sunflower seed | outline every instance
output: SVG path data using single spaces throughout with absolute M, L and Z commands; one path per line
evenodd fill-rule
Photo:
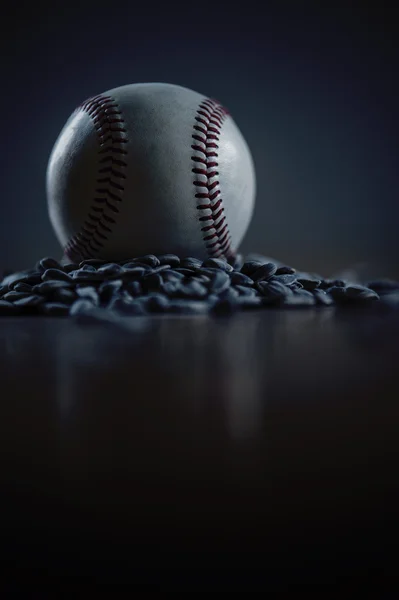
M 137 264 L 137 262 L 130 261 L 125 263 L 122 266 L 123 271 L 129 271 L 131 270 L 140 272 L 141 274 L 147 271 L 150 271 L 150 267 L 147 265 L 142 264 L 142 265 Z
M 219 299 L 223 300 L 228 299 L 235 301 L 240 295 L 238 291 L 232 287 L 228 287 L 220 293 L 219 294 Z
M 216 274 L 222 272 L 220 269 L 213 268 L 209 268 L 201 267 L 201 268 L 196 271 L 196 272 L 191 275 L 196 275 L 194 276 L 203 275 L 208 277 L 212 280 Z
M 176 267 L 180 265 L 180 259 L 177 255 L 171 254 L 165 254 L 163 255 L 159 255 L 158 258 L 160 265 L 164 265 L 167 264 L 171 266 L 172 267 Z
M 43 281 L 51 281 L 55 280 L 60 281 L 65 281 L 70 282 L 72 278 L 71 278 L 69 274 L 66 273 L 62 270 L 54 268 L 50 268 L 45 271 L 44 272 L 41 277 L 42 282 Z
M 356 297 L 360 295 L 365 291 L 371 291 L 376 295 L 378 294 L 372 290 L 371 289 L 364 286 L 356 284 L 352 285 L 347 285 L 345 289 L 346 289 L 346 293 L 347 295 L 352 297 Z
M 208 291 L 206 287 L 202 284 L 201 283 L 194 280 L 190 280 L 184 287 L 187 292 L 187 295 L 191 298 L 203 298 L 207 296 L 208 295 Z
M 326 292 L 334 299 L 334 301 L 341 304 L 346 302 L 347 301 L 345 288 L 340 286 L 334 286 L 327 288 Z
M 159 265 L 161 266 L 155 268 L 150 271 L 150 274 L 156 274 L 161 273 L 163 276 L 163 274 L 171 269 L 171 265 L 167 264 L 163 265 Z
M 129 270 L 133 268 L 141 268 L 145 270 L 147 272 L 149 272 L 153 269 L 149 265 L 135 260 L 127 262 L 122 266 L 123 270 Z
M 206 268 L 217 268 L 229 273 L 233 271 L 233 268 L 229 263 L 222 259 L 216 258 L 209 258 L 202 263 L 202 266 Z
M 202 261 L 196 258 L 192 257 L 184 257 L 180 262 L 181 269 L 182 268 L 193 270 L 195 270 L 201 268 L 202 264 L 203 264 Z
M 150 254 L 147 255 L 139 257 L 136 259 L 134 259 L 135 262 L 139 262 L 149 266 L 149 267 L 154 268 L 160 266 L 160 262 L 158 258 L 154 255 Z
M 278 275 L 291 274 L 295 274 L 296 272 L 297 271 L 293 268 L 289 266 L 282 266 L 278 267 L 275 274 Z
M 245 286 L 252 287 L 254 286 L 254 282 L 253 279 L 246 275 L 240 272 L 234 271 L 231 275 L 231 283 L 235 285 Z
M 258 268 L 258 269 L 251 273 L 251 278 L 255 281 L 259 281 L 266 280 L 270 278 L 276 273 L 277 267 L 274 263 L 265 263 L 265 264 Z
M 111 280 L 106 280 L 101 283 L 98 287 L 97 290 L 99 294 L 101 294 L 109 290 L 113 293 L 120 290 L 123 286 L 125 282 L 121 279 L 113 279 Z
M 80 270 L 73 273 L 73 282 L 76 286 L 77 284 L 94 285 L 99 285 L 107 279 L 107 276 L 102 273 L 98 271 L 94 272 L 89 272 Z M 119 277 L 116 274 L 112 277 Z M 111 275 L 108 279 L 112 279 Z
M 169 304 L 169 299 L 163 294 L 150 294 L 145 300 L 144 304 L 146 309 L 152 312 L 167 312 Z
M 310 291 L 315 289 L 319 287 L 322 281 L 315 279 L 298 278 L 298 282 L 302 285 L 304 289 Z
M 30 295 L 29 293 L 10 291 L 6 294 L 1 298 L 9 302 L 14 302 L 21 299 L 29 297 Z
M 97 270 L 97 274 L 98 274 L 104 277 L 110 277 L 119 276 L 124 269 L 123 267 L 115 263 L 109 263 L 102 266 L 100 266 Z M 79 274 L 85 273 L 80 270 L 79 269 Z
M 42 303 L 44 302 L 44 298 L 42 296 L 34 295 L 29 295 L 24 297 L 13 301 L 16 306 L 25 307 L 32 307 L 37 306 Z
M 118 282 L 116 286 L 112 286 L 110 281 L 105 282 L 99 287 L 98 292 L 100 299 L 101 304 L 108 304 L 112 298 L 117 297 L 120 292 L 123 283 L 119 280 L 114 280 Z
M 169 282 L 163 283 L 162 288 L 162 292 L 166 294 L 167 296 L 172 297 L 176 297 L 179 293 L 179 291 L 182 286 L 182 284 L 178 281 L 171 281 Z
M 193 275 L 196 272 L 193 270 L 188 268 L 182 267 L 177 267 L 179 268 L 174 269 L 174 271 L 179 273 L 185 276 L 185 277 L 189 277 Z
M 258 282 L 256 286 L 259 291 L 266 297 L 274 297 L 283 298 L 293 293 L 289 288 L 282 283 L 278 281 L 273 281 L 269 280 L 268 282 L 264 281 Z
M 288 295 L 293 293 L 292 291 L 287 289 L 287 288 L 283 290 L 275 284 L 271 284 L 268 288 L 264 288 L 263 297 L 265 305 L 278 305 L 282 304 L 284 300 Z
M 186 283 L 168 283 L 162 286 L 162 291 L 166 294 L 171 297 L 180 298 L 202 298 L 208 295 L 207 288 L 200 283 L 194 281 L 190 281 Z
M 399 281 L 395 281 L 388 279 L 382 279 L 380 280 L 373 281 L 367 284 L 368 288 L 373 290 L 382 295 L 390 292 L 399 290 Z
M 324 291 L 319 289 L 315 289 L 314 291 L 313 289 L 313 294 L 316 300 L 316 303 L 322 305 L 330 305 L 334 304 L 334 301 L 332 297 Z
M 282 275 L 276 275 L 270 278 L 270 282 L 277 282 L 285 285 L 289 285 L 295 282 L 296 282 L 297 276 L 294 274 L 284 274 Z
M 77 300 L 69 307 L 69 311 L 72 316 L 76 314 L 82 313 L 90 311 L 93 307 L 93 303 L 89 300 L 85 298 L 81 298 Z
M 214 305 L 219 301 L 219 296 L 216 294 L 209 294 L 206 300 L 210 308 Z
M 106 264 L 106 261 L 105 261 L 101 259 L 91 258 L 93 259 L 86 259 L 80 262 L 76 267 L 76 269 L 85 267 L 86 266 L 92 266 L 97 268 Z
M 17 292 L 32 293 L 32 286 L 26 283 L 23 283 L 19 282 L 14 286 L 13 291 Z
M 131 296 L 135 297 L 139 296 L 143 293 L 143 289 L 141 283 L 138 281 L 130 281 L 126 286 L 126 290 Z
M 77 299 L 77 295 L 75 291 L 68 288 L 62 288 L 62 287 L 56 289 L 54 295 L 55 300 L 60 303 L 65 304 L 71 304 Z
M 63 269 L 66 273 L 70 274 L 75 270 L 79 268 L 79 265 L 75 263 L 68 263 L 63 265 Z
M 79 268 L 79 271 L 82 272 L 96 272 L 96 267 L 90 264 L 85 264 Z
M 221 272 L 216 272 L 211 282 L 210 287 L 211 292 L 219 294 L 230 286 L 230 276 L 223 271 L 219 271 Z
M 163 273 L 163 279 L 165 282 L 172 281 L 180 281 L 184 279 L 185 275 L 173 269 L 170 269 Z
M 139 267 L 135 266 L 134 268 L 124 269 L 123 273 L 121 275 L 121 279 L 122 277 L 124 281 L 130 281 L 137 280 L 143 277 L 145 274 L 150 273 L 150 270 L 144 269 L 143 267 Z
M 244 263 L 244 260 L 242 254 L 236 254 L 228 259 L 229 264 L 231 264 L 235 270 L 239 271 L 242 267 Z
M 62 316 L 75 313 L 70 313 L 70 307 L 66 304 L 58 302 L 52 302 L 50 303 L 46 303 L 41 306 L 40 309 L 41 312 L 47 315 L 56 316 Z
M 308 291 L 304 290 L 298 290 L 289 295 L 284 298 L 284 304 L 288 306 L 310 306 L 316 304 L 316 300 L 312 293 Z
M 64 268 L 58 261 L 53 258 L 49 257 L 45 257 L 38 261 L 36 265 L 36 269 L 39 271 L 44 272 L 49 269 L 50 269 L 64 270 Z
M 234 288 L 238 291 L 240 296 L 245 296 L 249 297 L 252 296 L 256 296 L 256 291 L 253 287 L 249 287 L 241 285 L 235 285 Z
M 76 289 L 76 293 L 77 293 L 79 297 L 86 299 L 91 301 L 93 305 L 97 306 L 99 303 L 99 295 L 97 291 L 94 287 L 90 286 L 78 286 Z
M 261 262 L 257 260 L 251 260 L 253 261 L 248 261 L 244 263 L 240 270 L 240 272 L 246 275 L 250 276 L 266 263 L 262 262 Z
M 194 275 L 189 278 L 189 281 L 196 281 L 200 283 L 205 285 L 209 285 L 211 281 L 211 279 L 209 276 L 202 274 L 196 274 L 198 275 Z
M 30 272 L 20 273 L 15 276 L 8 276 L 2 281 L 2 285 L 8 285 L 9 290 L 11 290 L 19 283 L 27 283 L 33 286 L 41 282 L 41 272 L 37 271 L 32 271 Z
M 31 291 L 36 294 L 41 294 L 48 295 L 54 292 L 58 289 L 64 289 L 71 288 L 73 284 L 72 279 L 71 281 L 49 280 L 32 287 Z
M 362 304 L 367 304 L 373 302 L 374 302 L 380 299 L 378 294 L 374 293 L 373 292 L 372 290 L 366 291 L 366 290 L 357 296 L 356 295 L 356 300 L 357 302 L 361 301 Z M 352 299 L 351 295 L 347 296 Z
M 346 287 L 346 298 L 351 301 L 357 301 L 357 302 L 361 301 L 362 303 L 372 301 L 380 299 L 379 298 L 378 294 L 374 291 L 370 289 L 363 286 L 356 285 Z
M 346 282 L 340 279 L 329 280 L 329 287 L 346 287 Z
M 16 283 L 20 281 L 25 281 L 28 275 L 28 271 L 19 271 L 21 272 L 17 272 L 6 275 L 1 282 L 2 287 L 3 286 L 7 286 L 10 290 L 10 285 L 14 283 Z

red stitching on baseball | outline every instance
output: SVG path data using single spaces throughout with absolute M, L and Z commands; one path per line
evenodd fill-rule
M 126 179 L 127 162 L 113 155 L 126 155 L 127 151 L 119 147 L 128 142 L 125 128 L 116 124 L 124 124 L 122 113 L 115 100 L 111 97 L 100 94 L 85 101 L 79 108 L 90 116 L 94 125 L 98 137 L 99 155 L 105 154 L 99 161 L 99 165 L 108 164 L 98 169 L 97 182 L 100 186 L 95 190 L 96 194 L 101 194 L 102 197 L 94 197 L 87 217 L 82 226 L 80 231 L 69 240 L 64 249 L 65 254 L 72 260 L 80 260 L 94 257 L 105 244 L 99 239 L 106 241 L 112 230 L 106 223 L 113 225 L 117 222 L 107 212 L 120 213 L 117 204 L 121 203 L 124 190 L 123 184 L 116 181 L 112 178 Z
M 213 159 L 218 157 L 218 143 L 223 123 L 228 113 L 218 102 L 210 99 L 204 99 L 199 106 L 193 127 L 192 139 L 196 142 L 190 147 L 195 151 L 205 155 L 205 159 L 196 155 L 192 156 L 193 163 L 201 163 L 204 167 L 194 165 L 192 172 L 196 175 L 202 175 L 204 179 L 195 177 L 193 184 L 196 189 L 195 197 L 199 200 L 197 210 L 210 210 L 211 214 L 198 217 L 201 223 L 206 223 L 201 229 L 206 247 L 210 256 L 223 256 L 228 257 L 234 255 L 231 245 L 231 237 L 223 209 L 219 179 L 213 179 L 220 174 L 215 168 L 219 164 Z M 209 201 L 205 204 L 201 203 L 202 198 Z

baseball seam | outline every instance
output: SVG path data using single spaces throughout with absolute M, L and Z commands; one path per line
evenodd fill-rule
M 99 155 L 95 194 L 86 219 L 78 232 L 69 240 L 64 249 L 65 254 L 72 260 L 77 259 L 94 258 L 104 246 L 116 222 L 116 217 L 119 212 L 119 205 L 122 201 L 124 190 L 123 180 L 125 180 L 127 166 L 126 157 L 128 153 L 124 146 L 128 142 L 124 125 L 125 121 L 116 101 L 110 96 L 100 94 L 87 100 L 80 105 L 79 109 L 87 113 L 92 120 L 97 134 L 99 146 L 98 155 Z
M 223 123 L 228 113 L 224 107 L 214 100 L 207 99 L 202 101 L 196 113 L 195 122 L 192 135 L 193 143 L 191 147 L 195 152 L 192 158 L 194 164 L 192 171 L 196 176 L 193 182 L 196 192 L 197 206 L 203 239 L 209 256 L 216 257 L 229 257 L 234 254 L 231 245 L 231 238 L 224 210 L 220 186 L 218 166 L 218 144 Z

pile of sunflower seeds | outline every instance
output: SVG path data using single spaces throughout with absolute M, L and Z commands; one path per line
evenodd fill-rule
M 318 275 L 301 272 L 258 255 L 250 255 L 246 260 L 240 255 L 230 262 L 212 257 L 204 261 L 191 257 L 181 258 L 172 254 L 161 255 L 148 255 L 117 262 L 107 262 L 97 259 L 84 260 L 80 264 L 72 263 L 63 264 L 52 258 L 42 258 L 33 269 L 6 275 L 0 283 L 0 315 L 29 315 L 70 316 L 97 319 L 114 319 L 120 315 L 134 316 L 160 313 L 175 314 L 230 314 L 238 310 L 259 309 L 269 307 L 381 306 L 399 308 L 399 282 L 387 279 L 370 282 L 365 286 L 338 279 L 325 279 Z

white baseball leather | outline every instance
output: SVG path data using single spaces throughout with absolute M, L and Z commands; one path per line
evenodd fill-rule
M 49 216 L 57 236 L 68 257 L 75 261 L 93 257 L 116 260 L 147 254 L 175 253 L 181 256 L 228 257 L 234 255 L 247 229 L 253 212 L 256 188 L 254 166 L 248 146 L 233 119 L 219 103 L 191 90 L 176 85 L 160 83 L 140 83 L 115 88 L 88 100 L 75 110 L 60 133 L 49 159 L 46 182 Z

